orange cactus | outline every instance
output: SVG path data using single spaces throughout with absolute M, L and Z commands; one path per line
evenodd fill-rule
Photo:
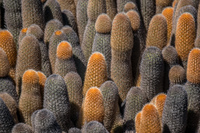
M 174 8 L 170 7 L 165 8 L 162 12 L 162 13 L 165 17 L 167 21 L 167 42 L 169 42 L 171 36 L 172 28 L 172 20 L 173 16 Z
M 189 82 L 199 84 L 200 82 L 200 49 L 198 48 L 194 48 L 190 53 L 188 58 L 187 71 L 187 79 Z
M 84 122 L 88 122 L 87 123 L 94 120 L 98 121 L 102 123 L 104 118 L 104 111 L 103 96 L 100 90 L 96 87 L 93 87 L 89 89 L 86 94 L 84 101 L 83 116 L 83 118 Z
M 84 85 L 83 90 L 83 96 L 85 96 L 87 91 L 88 91 L 89 88 L 95 86 L 100 87 L 102 83 L 103 84 L 107 79 L 107 68 L 105 58 L 103 55 L 104 54 L 98 53 L 100 52 L 96 52 L 92 54 L 89 59 L 86 72 L 85 77 Z
M 190 51 L 194 46 L 195 39 L 196 37 L 196 33 L 195 29 L 196 29 L 195 25 L 195 21 L 193 16 L 189 13 L 183 13 L 179 18 L 177 24 L 176 32 L 175 47 L 177 51 L 178 55 L 181 59 L 185 68 L 186 68 L 186 64 L 188 57 Z
M 151 104 L 147 104 L 143 107 L 142 111 L 141 116 L 139 133 L 161 133 L 161 126 L 159 116 L 159 114 L 155 106 Z
M 142 112 L 141 110 L 140 112 L 138 112 L 135 118 L 135 129 L 137 133 L 139 133 L 140 129 L 141 116 Z

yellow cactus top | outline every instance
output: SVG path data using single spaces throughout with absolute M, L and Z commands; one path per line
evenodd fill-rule
M 21 31 L 22 33 L 26 33 L 28 29 L 27 28 L 23 28 Z
M 34 84 L 39 82 L 39 78 L 37 72 L 31 69 L 30 69 L 26 71 L 25 71 L 22 78 L 22 82 L 25 83 L 29 83 Z
M 55 33 L 55 35 L 59 36 L 60 34 L 61 36 L 62 32 L 61 30 L 57 30 Z
M 92 87 L 87 91 L 86 96 L 84 102 L 84 103 L 83 113 L 84 121 L 89 122 L 94 120 L 98 121 L 102 123 L 104 118 L 104 109 L 103 100 L 103 96 L 100 90 L 96 87 Z
M 190 53 L 188 58 L 187 71 L 187 80 L 192 83 L 200 83 L 200 49 L 198 48 L 194 48 Z
M 70 44 L 66 41 L 64 41 L 60 42 L 60 43 L 57 47 L 57 57 L 61 59 L 68 59 L 72 57 L 73 53 L 72 52 L 72 48 Z

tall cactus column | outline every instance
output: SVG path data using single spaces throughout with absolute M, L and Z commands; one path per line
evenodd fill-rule
M 130 21 L 128 17 L 128 16 L 123 13 L 119 13 L 114 17 L 111 33 L 111 52 L 112 56 L 111 61 L 111 77 L 116 84 L 119 90 L 119 95 L 121 100 L 124 100 L 129 90 L 133 85 L 132 67 L 131 62 L 131 57 L 133 45 L 133 34 Z

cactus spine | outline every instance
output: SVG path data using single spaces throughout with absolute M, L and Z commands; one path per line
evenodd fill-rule
M 26 124 L 22 123 L 19 123 L 15 125 L 12 130 L 12 133 L 34 133 L 32 127 Z
M 102 124 L 97 121 L 91 121 L 85 125 L 82 130 L 82 133 L 108 133 L 108 132 Z

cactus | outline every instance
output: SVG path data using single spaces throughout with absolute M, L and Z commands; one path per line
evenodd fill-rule
M 186 72 L 184 68 L 182 66 L 178 65 L 174 65 L 173 68 L 172 66 L 169 72 L 170 87 L 174 86 L 172 85 L 178 84 L 183 85 L 186 81 Z
M 136 2 L 136 0 L 119 0 L 115 1 L 117 2 L 117 9 L 118 13 L 123 11 L 124 7 L 126 4 L 126 3 L 131 2 L 137 3 Z
M 22 123 L 19 123 L 15 125 L 12 130 L 12 133 L 34 133 L 32 127 L 26 124 Z
M 62 130 L 67 132 L 69 128 L 70 128 L 73 126 L 71 121 L 70 118 L 70 104 L 68 96 L 67 85 L 66 87 L 65 82 L 63 78 L 59 75 L 54 74 L 50 76 L 49 76 L 46 81 L 45 83 L 44 92 L 44 98 L 43 107 L 51 111 L 55 116 L 58 123 L 61 127 Z M 57 103 L 56 105 L 55 107 L 55 103 Z
M 162 13 L 163 9 L 168 6 L 171 6 L 173 1 L 174 0 L 168 0 L 162 1 L 164 0 L 156 0 L 156 14 Z
M 107 69 L 105 58 L 106 57 L 102 56 L 104 55 L 98 52 L 93 53 L 90 57 L 90 58 L 88 62 L 87 69 L 86 71 L 84 84 L 83 89 L 83 95 L 85 98 L 86 93 L 90 87 L 95 87 L 93 86 L 100 87 L 107 79 L 107 72 L 106 67 Z
M 200 92 L 200 86 L 199 75 L 200 77 L 199 70 L 199 63 L 200 53 L 200 49 L 196 48 L 190 52 L 188 59 L 187 70 L 187 80 L 188 80 L 186 84 L 185 83 L 185 88 L 187 92 L 188 96 L 188 118 L 186 132 L 196 132 L 198 129 L 198 125 L 200 118 L 200 96 L 199 98 Z
M 174 8 L 174 12 L 175 14 L 173 15 L 173 19 L 172 23 L 173 21 L 172 28 L 172 35 L 175 34 L 176 34 L 177 26 L 179 17 L 184 13 L 189 12 L 187 13 L 191 13 L 194 18 L 195 23 L 196 25 L 197 15 L 197 10 L 191 5 L 186 5 L 188 6 L 184 6 L 179 9 L 180 10 L 176 9 L 176 11 Z
M 20 121 L 24 122 L 29 125 L 31 125 L 31 116 L 34 111 L 42 108 L 42 100 L 40 88 L 39 82 L 39 78 L 37 72 L 33 70 L 29 69 L 30 70 L 25 71 L 23 75 L 22 82 L 22 89 L 19 101 L 19 107 L 20 117 Z
M 117 5 L 116 0 L 105 0 L 106 4 L 106 12 L 108 16 L 109 16 L 112 21 L 114 18 L 117 13 Z
M 77 128 L 73 127 L 75 128 L 70 128 L 68 131 L 68 133 L 81 133 L 81 130 Z
M 15 124 L 13 119 L 7 107 L 1 98 L 0 99 L 0 132 L 3 133 L 10 133 L 12 129 L 12 128 L 14 125 Z
M 172 31 L 172 22 L 173 16 L 174 8 L 170 7 L 166 7 L 162 12 L 162 15 L 166 18 L 167 24 L 167 43 L 169 43 Z
M 21 6 L 22 16 L 22 20 L 23 28 L 27 28 L 28 27 L 32 24 L 36 24 L 40 26 L 41 29 L 44 29 L 45 25 L 44 17 L 43 15 L 42 4 L 40 0 L 21 0 Z
M 12 117 L 13 117 L 15 123 L 18 123 L 17 110 L 18 106 L 16 101 L 14 100 L 12 96 L 11 96 L 6 92 L 2 92 L 4 93 L 0 93 L 0 97 L 4 102 L 8 108 Z
M 200 48 L 200 35 L 199 37 L 197 32 L 197 36 L 195 40 L 195 44 L 194 44 L 196 48 Z
M 9 74 L 10 68 L 10 66 L 7 55 L 6 54 L 2 48 L 0 48 L 0 63 L 1 61 L 0 68 L 0 77 L 5 77 Z
M 0 93 L 6 92 L 7 93 L 11 96 L 12 96 L 14 100 L 18 103 L 18 96 L 16 91 L 15 82 L 8 76 L 4 77 L 0 77 Z
M 78 73 L 74 72 L 69 72 L 69 74 L 68 72 L 64 78 L 67 88 L 68 92 L 69 99 L 71 106 L 71 119 L 73 122 L 75 126 L 77 122 L 79 117 L 79 113 L 81 108 L 83 96 L 82 95 L 82 80 L 80 76 L 79 77 Z
M 161 52 L 162 51 L 158 48 L 153 46 L 146 48 L 142 56 L 142 59 L 140 67 L 141 79 L 141 88 L 146 94 L 149 100 L 150 100 L 156 95 L 160 92 L 162 92 L 164 86 L 163 85 L 164 67 L 164 63 L 163 58 Z
M 97 121 L 91 121 L 85 125 L 84 126 L 82 129 L 82 133 L 109 133 L 102 124 Z
M 133 45 L 133 34 L 130 21 L 128 17 L 128 16 L 123 13 L 119 13 L 114 17 L 111 33 L 111 58 L 111 77 L 116 84 L 118 88 L 120 99 L 120 100 L 124 100 L 129 90 L 133 85 L 132 67 L 131 62 L 131 57 Z
M 104 104 L 102 92 L 96 87 L 92 87 L 87 91 L 83 104 L 83 123 L 87 123 L 91 121 L 97 121 L 101 123 L 103 122 L 105 112 L 104 111 Z
M 169 74 L 170 68 L 177 64 L 178 64 L 179 60 L 179 58 L 176 50 L 173 46 L 169 45 L 167 46 L 165 46 L 162 51 L 162 55 L 164 60 L 165 67 L 164 80 L 164 92 L 168 92 L 167 91 L 169 88 L 170 83 L 169 78 Z
M 198 10 L 197 15 L 197 37 L 199 37 L 200 35 L 200 11 Z M 200 7 L 200 2 L 198 5 L 198 8 Z
M 76 6 L 74 0 L 57 0 L 60 5 L 62 11 L 66 9 L 67 10 L 71 11 L 75 17 L 76 19 Z
M 1 30 L 0 33 L 0 48 L 2 48 L 5 52 L 8 58 L 8 59 L 10 66 L 9 76 L 14 80 L 15 78 L 15 71 L 16 59 L 17 53 L 16 49 L 16 45 L 14 41 L 14 39 L 11 33 L 7 30 Z
M 187 80 L 192 83 L 196 84 L 200 83 L 200 70 L 199 72 L 200 66 L 199 67 L 200 60 L 199 62 L 200 56 L 200 49 L 198 48 L 194 48 L 194 50 L 193 48 L 189 54 L 187 68 Z
M 133 31 L 137 31 L 140 27 L 140 17 L 137 11 L 132 10 L 130 11 L 129 11 L 125 14 L 129 17 L 131 24 L 131 28 L 132 26 Z
M 180 133 L 184 133 L 185 132 L 185 128 L 187 123 L 187 107 L 188 103 L 187 94 L 183 86 L 179 85 L 175 85 L 171 88 L 170 88 L 167 94 L 166 103 L 165 101 L 163 112 L 162 119 L 163 129 L 163 133 L 170 133 L 168 132 L 174 133 L 178 132 Z
M 17 57 L 16 45 L 14 41 L 13 35 L 7 30 L 1 30 L 0 33 L 0 48 L 2 48 L 5 52 L 8 58 L 10 65 L 11 68 L 14 68 L 16 64 L 16 55 Z
M 175 43 L 176 43 L 175 47 L 177 51 L 178 55 L 181 59 L 184 67 L 186 70 L 187 66 L 187 63 L 188 57 L 190 50 L 194 47 L 194 43 L 196 35 L 195 28 L 195 24 L 194 17 L 189 13 L 183 13 L 179 18 L 177 23 L 176 36 Z
M 34 133 L 42 133 L 40 132 L 45 133 L 62 133 L 62 131 L 56 120 L 56 119 L 53 113 L 47 109 L 41 109 L 43 110 L 39 110 L 35 113 L 34 124 Z
M 118 100 L 119 98 L 118 93 L 118 89 L 116 85 L 113 81 L 108 81 L 104 82 L 101 86 L 100 89 L 102 93 L 104 102 L 105 113 L 103 122 L 106 129 L 109 131 L 111 130 L 112 126 L 114 123 L 116 116 L 118 112 L 117 112 L 118 104 Z
M 161 133 L 161 126 L 159 116 L 159 114 L 155 106 L 151 104 L 146 104 L 143 108 L 141 114 L 140 122 L 139 122 L 140 124 L 139 129 L 139 133 Z
M 162 127 L 162 115 L 164 107 L 164 106 L 166 99 L 167 95 L 163 93 L 159 93 L 161 94 L 156 95 L 151 101 L 150 103 L 154 105 L 156 108 L 158 112 L 161 125 Z
M 62 14 L 64 25 L 68 25 L 72 27 L 75 32 L 78 33 L 77 25 L 76 20 L 76 19 L 72 13 L 72 12 L 68 10 L 64 10 L 63 9 Z
M 162 53 L 163 58 L 167 65 L 171 68 L 173 66 L 178 64 L 179 59 L 176 49 L 172 46 L 167 46 L 163 48 Z
M 27 33 L 28 28 L 24 28 L 22 29 L 21 30 L 19 34 L 18 43 L 17 44 L 20 44 L 22 39 L 24 39 L 22 38 L 26 36 L 26 31 Z M 17 45 L 16 47 L 18 52 L 19 46 L 20 45 Z
M 25 71 L 29 69 L 33 69 L 37 71 L 41 70 L 41 54 L 38 40 L 32 35 L 28 35 L 24 37 L 21 42 L 20 45 L 18 52 L 17 58 L 16 73 L 16 89 L 19 96 L 20 96 L 21 90 L 21 80 L 23 75 Z
M 55 74 L 57 74 L 63 77 L 64 79 L 64 77 L 68 72 L 72 71 L 77 72 L 74 60 L 72 55 L 73 55 L 72 51 L 72 47 L 71 47 L 70 43 L 67 42 L 67 41 L 63 41 L 59 43 L 57 47 L 56 59 L 55 66 Z
M 136 129 L 135 128 L 135 123 L 134 123 L 136 115 L 140 110 L 142 110 L 143 107 L 148 101 L 146 96 L 139 87 L 132 87 L 129 91 L 126 97 L 126 103 L 124 113 L 124 120 L 125 124 L 127 127 L 128 128 L 133 128 L 132 130 Z M 129 124 L 130 122 L 130 126 Z
M 64 26 L 63 25 L 59 20 L 55 19 L 51 20 L 46 24 L 44 32 L 44 42 L 47 46 L 48 47 L 49 46 L 49 42 L 52 35 L 55 31 L 60 29 Z
M 140 8 L 141 12 L 145 27 L 146 31 L 149 29 L 149 24 L 151 20 L 151 19 L 156 13 L 156 9 L 155 0 L 147 0 L 149 1 L 145 0 L 140 0 Z
M 67 40 L 67 38 L 65 34 L 60 30 L 58 30 L 54 32 L 51 37 L 49 43 L 49 59 L 51 64 L 52 72 L 53 73 L 55 73 L 55 69 L 56 55 L 57 47 L 59 43 L 65 40 Z
M 44 5 L 43 7 L 43 11 L 45 23 L 46 23 L 51 20 L 53 19 L 57 19 L 58 20 L 62 23 L 63 23 L 63 21 L 61 9 L 59 3 L 58 4 L 57 0 L 47 0 Z
M 151 46 L 155 46 L 161 49 L 163 49 L 163 47 L 167 45 L 167 22 L 165 18 L 162 14 L 158 14 L 154 16 L 150 22 L 148 31 L 147 36 L 146 45 L 147 47 Z
M 82 43 L 83 37 L 86 25 L 87 25 L 87 19 L 88 21 L 87 12 L 87 8 L 88 0 L 78 0 L 76 11 L 77 21 L 78 31 L 80 42 L 81 45 Z
M 102 13 L 106 12 L 106 9 L 105 0 L 89 0 L 88 3 L 87 11 L 88 21 L 85 29 L 83 38 L 82 42 L 81 47 L 83 51 L 86 61 L 88 61 L 89 58 L 92 53 L 92 47 L 95 35 L 95 22 L 98 16 Z
M 87 62 L 86 62 L 85 58 L 81 49 L 81 47 L 79 43 L 79 38 L 74 30 L 69 26 L 64 26 L 61 30 L 65 33 L 67 37 L 67 41 L 72 45 L 73 56 L 77 70 L 78 74 L 81 76 L 82 80 L 83 82 L 84 80 L 85 74 Z
M 135 131 L 138 132 L 140 131 L 140 124 L 142 111 L 141 111 L 137 113 L 135 117 Z
M 48 51 L 47 46 L 48 45 L 44 44 L 43 39 L 44 34 L 42 30 L 38 25 L 34 24 L 33 23 L 30 27 L 29 26 L 26 34 L 29 35 L 33 35 L 39 40 L 39 44 L 41 53 L 41 71 L 45 73 L 45 75 L 49 76 L 50 74 L 51 76 L 51 67 L 48 55 Z
M 111 55 L 110 38 L 110 34 L 112 26 L 112 21 L 109 17 L 109 16 L 105 14 L 100 14 L 102 15 L 99 15 L 96 21 L 95 25 L 96 33 L 94 39 L 92 50 L 92 53 L 97 52 L 98 52 L 102 53 L 105 57 L 107 65 L 107 69 L 108 77 L 110 77 L 110 69 L 111 59 Z
M 126 13 L 131 10 L 139 11 L 138 10 L 137 5 L 133 2 L 127 2 L 124 7 L 123 11 Z
M 5 16 L 4 14 L 6 27 L 12 34 L 15 42 L 18 46 L 18 44 L 17 43 L 19 34 L 22 27 L 22 23 L 21 8 L 21 0 L 0 0 L 3 1 L 3 5 L 5 10 Z M 3 15 L 2 13 L 1 17 Z
M 44 75 L 45 74 L 39 71 L 37 73 L 39 78 L 40 92 L 42 98 L 42 102 L 43 102 L 44 94 L 44 87 L 47 77 Z

